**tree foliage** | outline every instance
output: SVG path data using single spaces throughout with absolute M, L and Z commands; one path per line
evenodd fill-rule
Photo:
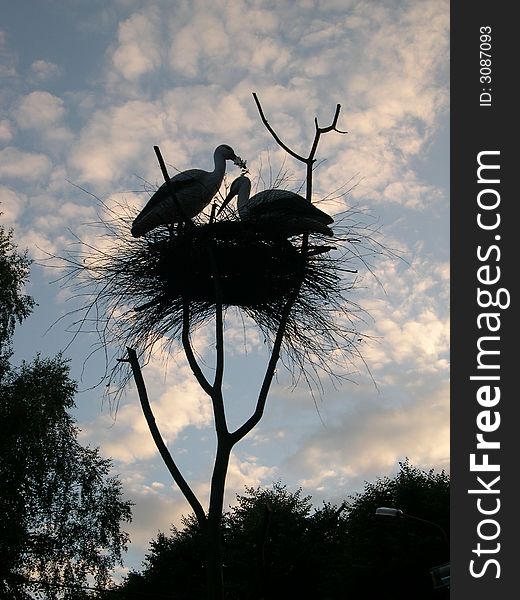
M 111 461 L 100 456 L 98 449 L 81 446 L 77 439 L 79 431 L 69 411 L 74 408 L 75 382 L 70 379 L 68 362 L 60 355 L 50 359 L 37 358 L 16 368 L 8 363 L 12 354 L 11 343 L 15 325 L 28 315 L 35 302 L 21 291 L 28 277 L 29 261 L 25 254 L 19 254 L 12 242 L 11 235 L 0 228 L 0 280 L 8 289 L 1 288 L 0 322 L 0 344 L 3 368 L 0 374 L 0 548 L 0 598 L 78 598 L 84 596 L 79 588 L 88 584 L 104 588 L 109 581 L 109 570 L 120 561 L 129 536 L 120 530 L 120 522 L 131 520 L 130 502 L 123 500 L 120 480 L 110 476 Z
M 430 568 L 449 562 L 449 543 L 446 535 L 449 530 L 449 476 L 444 472 L 424 471 L 412 466 L 407 460 L 400 464 L 400 470 L 394 478 L 382 477 L 374 483 L 367 483 L 363 493 L 353 498 L 348 508 L 347 544 L 344 549 L 346 562 L 349 566 L 349 586 L 360 591 L 368 585 L 373 597 L 398 598 L 440 598 L 446 591 L 434 589 L 430 574 Z M 430 522 L 419 521 L 413 518 L 398 518 L 375 516 L 375 509 L 382 506 L 398 508 L 405 513 Z
M 75 586 L 85 584 L 89 576 L 93 577 L 96 585 L 102 587 L 108 583 L 110 570 L 120 559 L 129 536 L 119 530 L 119 522 L 130 518 L 130 504 L 122 499 L 121 484 L 117 478 L 109 477 L 111 461 L 101 457 L 98 450 L 81 446 L 76 439 L 79 431 L 68 411 L 74 407 L 73 398 L 77 387 L 70 379 L 66 362 L 59 356 L 53 359 L 36 359 L 9 373 L 1 387 L 0 418 L 4 431 L 0 443 L 0 474 L 2 485 L 0 496 L 1 530 L 2 577 L 4 588 L 14 594 L 21 584 L 33 580 L 39 581 L 39 590 L 48 590 L 47 597 L 54 597 L 52 590 L 61 585 Z
M 6 230 L 0 223 L 0 381 L 8 366 L 8 360 L 11 355 L 11 339 L 17 322 L 21 323 L 30 313 L 34 305 L 34 299 L 23 293 L 23 288 L 28 279 L 30 262 L 26 252 L 20 253 L 13 241 L 13 230 Z
M 357 598 L 412 599 L 433 599 L 445 597 L 446 590 L 434 589 L 429 569 L 449 561 L 448 547 L 441 530 L 447 531 L 449 516 L 449 478 L 444 472 L 422 471 L 405 461 L 394 478 L 385 477 L 366 484 L 363 493 L 349 497 L 340 506 L 328 502 L 313 510 L 310 496 L 302 496 L 302 489 L 292 492 L 279 482 L 269 489 L 248 488 L 224 517 L 223 535 L 226 599 L 232 600 L 304 598 L 326 600 Z M 192 517 L 184 520 L 182 529 L 173 528 L 170 537 L 162 533 L 152 543 L 141 572 L 132 572 L 121 587 L 108 597 L 127 599 L 145 597 L 196 600 L 204 598 L 202 537 L 196 520 Z M 375 510 L 381 506 L 394 507 L 432 522 L 375 516 Z

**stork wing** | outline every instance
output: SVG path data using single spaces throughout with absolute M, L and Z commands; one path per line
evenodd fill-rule
M 165 199 L 170 197 L 170 189 L 175 193 L 184 189 L 190 184 L 196 181 L 196 177 L 198 170 L 189 170 L 191 171 L 182 172 L 170 179 L 170 184 L 163 183 L 152 196 L 136 218 L 136 220 L 147 215 L 147 214 L 160 206 L 160 205 Z

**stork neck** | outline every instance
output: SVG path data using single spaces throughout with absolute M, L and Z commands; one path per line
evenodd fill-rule
M 251 182 L 248 178 L 244 178 L 241 182 L 241 184 L 238 191 L 238 200 L 244 202 L 248 200 L 250 196 L 251 188 Z
M 215 152 L 214 157 L 214 167 L 213 174 L 217 177 L 223 178 L 226 168 L 226 160 L 220 152 Z

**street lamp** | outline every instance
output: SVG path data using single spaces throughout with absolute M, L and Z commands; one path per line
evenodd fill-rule
M 441 533 L 449 548 L 449 540 L 447 535 L 445 531 L 441 526 L 434 522 L 418 517 L 409 514 L 399 509 L 386 507 L 380 507 L 376 509 L 375 514 L 379 516 L 386 516 L 403 518 L 404 517 L 426 523 L 436 527 Z
M 380 507 L 376 509 L 376 515 L 383 516 L 402 517 L 404 514 L 402 510 L 394 508 L 382 507 Z
M 445 531 L 441 526 L 434 522 L 408 514 L 400 509 L 388 507 L 378 507 L 374 513 L 378 516 L 385 516 L 403 518 L 405 517 L 414 520 L 423 522 L 436 527 L 441 533 L 449 548 L 449 540 Z M 434 587 L 437 588 L 445 587 L 449 588 L 450 584 L 450 563 L 445 563 L 445 564 L 430 568 L 430 573 L 432 577 Z

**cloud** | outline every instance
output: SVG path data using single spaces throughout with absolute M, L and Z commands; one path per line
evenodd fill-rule
M 70 166 L 78 172 L 79 181 L 94 186 L 111 184 L 133 172 L 159 185 L 162 179 L 153 150 L 153 145 L 159 145 L 164 158 L 172 174 L 177 170 L 197 167 L 212 171 L 212 157 L 215 147 L 221 143 L 233 144 L 248 123 L 247 115 L 233 95 L 217 90 L 193 87 L 168 90 L 160 100 L 153 102 L 132 100 L 94 113 L 82 131 L 70 155 Z
M 203 13 L 195 14 L 187 25 L 172 35 L 172 43 L 170 53 L 170 63 L 173 69 L 188 77 L 194 77 L 198 75 L 202 60 L 210 58 L 219 62 L 229 55 L 230 49 L 229 37 L 223 29 L 223 24 L 221 19 L 207 11 Z
M 143 557 L 152 539 L 161 531 L 168 534 L 172 524 L 180 526 L 181 517 L 191 514 L 192 510 L 177 486 L 166 473 L 165 482 L 153 480 L 153 476 L 165 471 L 164 465 L 160 464 L 157 469 L 137 464 L 128 469 L 123 465 L 118 466 L 126 497 L 134 502 L 132 523 L 124 526 L 131 536 L 131 545 L 128 559 L 132 558 L 135 562 Z M 276 470 L 259 465 L 254 457 L 239 458 L 234 453 L 231 457 L 227 481 L 224 510 L 236 502 L 236 494 L 244 494 L 244 485 L 255 487 L 267 482 L 271 483 L 276 477 Z M 202 505 L 207 510 L 209 495 L 208 481 L 195 481 L 191 478 L 189 483 Z
M 277 477 L 277 472 L 276 468 L 259 464 L 259 457 L 251 456 L 247 456 L 241 459 L 235 454 L 233 454 L 230 461 L 229 472 L 229 487 L 233 490 L 241 491 L 245 486 L 252 487 L 256 487 L 268 479 Z
M 136 13 L 118 25 L 118 43 L 111 57 L 112 65 L 121 76 L 128 80 L 135 80 L 157 68 L 160 63 L 160 44 L 161 36 L 157 35 L 158 21 L 158 14 L 154 8 L 150 8 L 145 12 Z
M 197 85 L 176 88 L 165 93 L 162 102 L 165 108 L 168 123 L 178 123 L 179 135 L 199 150 L 206 144 L 206 139 L 211 139 L 215 146 L 219 143 L 228 143 L 236 146 L 240 138 L 244 138 L 251 124 L 246 111 L 239 100 L 234 95 L 223 90 L 216 86 L 205 86 Z M 207 149 L 212 153 L 214 148 Z M 215 140 L 222 140 L 216 144 Z M 197 139 L 203 141 L 197 143 Z
M 152 147 L 162 139 L 164 134 L 163 116 L 155 104 L 143 101 L 130 101 L 121 105 L 112 107 L 106 110 L 99 110 L 94 113 L 80 135 L 78 142 L 71 152 L 70 165 L 79 172 L 80 182 L 92 184 L 105 184 L 117 181 L 123 174 L 128 176 L 128 171 L 146 175 L 146 169 L 142 167 L 143 156 L 149 157 L 145 164 L 152 165 Z
M 167 445 L 174 444 L 184 430 L 189 427 L 198 428 L 205 428 L 211 423 L 212 413 L 209 400 L 196 381 L 187 366 L 176 365 L 175 371 L 165 370 L 156 356 L 154 360 L 150 361 L 142 371 L 147 383 L 147 389 L 154 414 L 162 436 Z M 150 433 L 138 400 L 132 390 L 128 400 L 119 406 L 114 420 L 109 415 L 101 415 L 93 422 L 84 428 L 84 435 L 96 439 L 96 444 L 102 443 L 105 452 L 121 463 L 128 465 L 140 461 L 156 458 L 157 450 Z
M 377 371 L 392 364 L 401 365 L 407 369 L 421 369 L 426 372 L 433 370 L 444 372 L 448 365 L 447 357 L 448 347 L 449 324 L 447 320 L 440 321 L 436 315 L 430 311 L 425 311 L 405 322 L 400 323 L 382 316 L 376 317 L 377 325 L 377 331 L 382 337 L 381 345 L 377 349 L 371 348 L 364 353 L 364 357 L 378 377 Z
M 383 262 L 376 273 L 386 292 L 385 296 L 377 292 L 377 283 L 373 280 L 367 281 L 369 294 L 359 302 L 372 318 L 372 326 L 365 329 L 363 333 L 373 340 L 366 343 L 362 352 L 364 358 L 377 379 L 381 370 L 388 370 L 391 365 L 394 370 L 403 368 L 408 372 L 446 372 L 448 365 L 449 339 L 449 263 L 437 261 L 433 257 L 416 259 L 409 267 L 395 260 Z
M 262 73 L 267 68 L 271 73 L 278 72 L 289 61 L 289 51 L 275 39 L 279 24 L 279 18 L 275 11 L 248 7 L 242 1 L 219 6 L 199 5 L 199 9 L 172 21 L 170 35 L 172 41 L 170 53 L 170 66 L 174 71 L 188 78 L 201 79 L 208 83 L 224 85 L 234 79 L 233 73 L 242 72 L 246 68 L 254 73 Z
M 259 136 L 250 134 L 252 129 L 262 132 L 250 92 L 258 91 L 266 113 L 284 140 L 300 151 L 302 137 L 310 137 L 314 116 L 319 113 L 320 123 L 327 123 L 333 106 L 324 106 L 324 99 L 335 94 L 343 106 L 341 124 L 350 131 L 348 136 L 331 135 L 323 137 L 319 153 L 330 160 L 316 178 L 316 193 L 326 195 L 358 172 L 363 181 L 351 196 L 421 208 L 439 193 L 433 186 L 423 183 L 407 166 L 410 157 L 420 155 L 431 137 L 435 123 L 447 106 L 447 92 L 431 78 L 440 70 L 447 36 L 446 10 L 429 8 L 424 13 L 406 5 L 398 16 L 382 7 L 375 11 L 364 3 L 339 14 L 332 24 L 328 7 L 320 5 L 322 16 L 303 23 L 304 8 L 270 11 L 233 4 L 220 9 L 189 10 L 180 5 L 165 19 L 159 19 L 156 7 L 136 12 L 120 24 L 117 47 L 111 52 L 112 73 L 132 82 L 149 73 L 162 85 L 160 94 L 146 102 L 148 115 L 134 113 L 130 100 L 94 113 L 82 133 L 79 145 L 75 146 L 72 164 L 83 172 L 81 180 L 101 183 L 122 176 L 139 154 L 144 156 L 147 146 L 137 140 L 160 144 L 165 153 L 176 166 L 196 151 L 201 151 L 211 137 L 211 145 L 223 142 L 242 146 L 237 152 L 249 159 L 250 168 L 257 169 L 262 144 L 273 142 L 265 131 Z M 193 85 L 164 86 L 166 67 L 195 81 Z M 288 54 L 287 40 L 294 37 L 305 39 L 302 51 Z M 322 78 L 335 81 L 325 95 L 317 82 Z M 156 133 L 153 140 L 145 131 L 151 120 L 161 124 L 147 129 Z M 365 28 L 352 30 L 354 16 Z M 171 40 L 171 50 L 157 42 L 161 39 Z M 121 88 L 122 93 L 137 94 L 138 89 Z M 117 116 L 127 112 L 129 118 L 120 124 Z M 281 31 L 282 18 L 292 26 Z M 140 98 L 152 94 L 142 89 Z
M 439 201 L 442 197 L 441 191 L 430 185 L 426 185 L 418 181 L 416 176 L 410 169 L 404 173 L 406 179 L 389 183 L 384 189 L 380 197 L 385 201 L 392 202 L 411 208 L 419 209 L 423 209 L 427 206 Z
M 11 146 L 0 151 L 0 177 L 15 179 L 20 179 L 26 182 L 33 182 L 47 179 L 50 173 L 52 166 L 50 159 L 44 154 L 31 152 L 25 152 Z
M 252 320 L 237 309 L 228 308 L 225 319 L 226 335 L 226 351 L 230 356 L 245 355 L 251 352 L 255 352 L 263 348 L 265 344 L 261 334 L 254 324 Z
M 428 387 L 424 378 L 413 389 L 413 398 L 400 406 L 378 402 L 377 407 L 367 398 L 363 401 L 358 397 L 356 405 L 342 415 L 338 415 L 325 429 L 301 438 L 296 452 L 287 461 L 285 467 L 300 474 L 302 486 L 320 491 L 329 490 L 352 489 L 360 485 L 361 481 L 381 476 L 393 470 L 398 461 L 406 457 L 416 466 L 449 468 L 449 417 L 448 384 L 444 384 L 427 393 Z
M 45 81 L 55 79 L 61 76 L 61 71 L 60 67 L 56 64 L 52 62 L 46 61 L 42 59 L 38 59 L 31 64 L 31 70 L 36 80 L 41 81 Z
M 51 236 L 54 231 L 65 230 L 67 226 L 74 225 L 74 229 L 79 233 L 78 226 L 81 222 L 91 221 L 94 217 L 95 212 L 92 206 L 88 206 L 68 201 L 60 202 L 59 212 L 45 211 L 40 208 L 40 215 L 35 215 L 33 223 L 40 232 L 45 232 Z
M 404 204 L 413 208 L 423 208 L 438 197 L 438 190 L 420 181 L 409 167 L 411 157 L 422 157 L 435 129 L 435 124 L 448 108 L 448 94 L 442 77 L 447 68 L 448 36 L 448 11 L 429 5 L 423 14 L 412 5 L 407 5 L 395 16 L 381 5 L 375 10 L 373 3 L 360 3 L 353 10 L 362 28 L 348 30 L 353 14 L 341 14 L 334 25 L 322 23 L 317 19 L 309 23 L 307 39 L 308 50 L 297 54 L 290 62 L 291 77 L 304 73 L 299 89 L 291 90 L 291 86 L 280 86 L 275 98 L 271 99 L 269 90 L 262 90 L 261 98 L 265 109 L 272 115 L 272 106 L 276 106 L 276 130 L 285 137 L 295 124 L 279 122 L 290 93 L 303 94 L 300 107 L 293 106 L 291 112 L 304 118 L 296 137 L 308 136 L 312 115 L 305 111 L 324 112 L 323 92 L 318 96 L 315 89 L 322 76 L 328 81 L 328 95 L 342 104 L 340 128 L 349 130 L 348 136 L 329 134 L 320 141 L 320 154 L 329 160 L 316 174 L 316 192 L 328 193 L 357 173 L 363 181 L 351 194 L 354 199 L 368 198 L 384 202 Z M 322 33 L 331 29 L 334 37 L 341 31 L 341 43 L 333 42 L 323 51 Z M 319 116 L 320 123 L 328 123 L 325 117 Z
M 137 560 L 143 557 L 150 542 L 159 531 L 169 533 L 172 523 L 180 527 L 181 517 L 192 513 L 191 507 L 166 471 L 166 467 L 160 461 L 157 467 L 135 463 L 131 466 L 123 464 L 116 465 L 125 489 L 125 496 L 134 503 L 132 524 L 125 524 L 125 530 L 131 534 L 131 543 L 129 557 Z M 242 457 L 232 454 L 229 466 L 224 504 L 224 510 L 236 503 L 236 494 L 243 494 L 246 486 L 256 487 L 274 481 L 277 477 L 276 470 L 261 465 L 255 457 L 249 456 Z M 209 479 L 197 480 L 189 476 L 189 483 L 203 507 L 207 510 L 209 498 Z M 153 476 L 164 477 L 162 481 L 153 480 Z
M 66 111 L 64 101 L 51 93 L 44 91 L 34 91 L 20 99 L 14 114 L 17 124 L 22 128 L 46 129 L 59 123 L 63 118 Z
M 191 512 L 191 508 L 178 489 L 172 485 L 168 485 L 161 488 L 148 483 L 148 474 L 143 470 L 134 470 L 129 474 L 122 474 L 120 479 L 124 482 L 125 496 L 135 504 L 132 509 L 133 517 L 132 523 L 124 528 L 131 534 L 131 552 L 139 557 L 143 557 L 150 542 L 159 531 L 168 533 L 172 524 L 180 522 L 182 515 L 187 515 Z
M 34 91 L 18 99 L 17 103 L 12 112 L 19 129 L 35 133 L 42 138 L 45 148 L 55 156 L 60 155 L 73 139 L 73 134 L 63 122 L 68 110 L 64 100 L 46 91 Z
M 27 198 L 24 194 L 18 193 L 4 186 L 0 186 L 0 210 L 2 223 L 11 226 L 15 224 L 19 216 L 23 211 L 27 203 Z
M 9 120 L 3 118 L 0 122 L 0 141 L 5 143 L 11 141 L 13 137 L 12 126 Z

